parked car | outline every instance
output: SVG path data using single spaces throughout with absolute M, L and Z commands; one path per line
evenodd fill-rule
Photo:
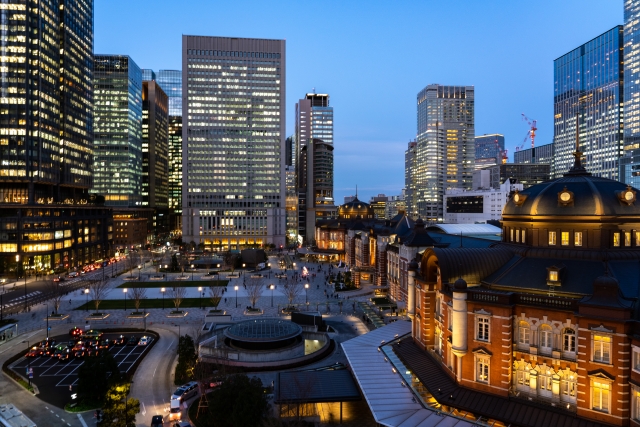
M 151 342 L 151 338 L 146 336 L 142 336 L 144 337 L 141 337 L 138 343 L 138 345 L 146 345 L 150 343 Z
M 70 272 L 68 275 L 69 278 L 74 278 L 78 276 L 78 272 Z
M 182 402 L 189 399 L 194 396 L 198 394 L 198 383 L 194 381 L 184 384 L 184 385 L 177 389 L 171 397 L 171 400 L 178 400 Z
M 127 342 L 127 345 L 137 345 L 138 343 L 138 338 L 135 336 L 130 336 Z
M 100 350 L 98 346 L 89 346 L 91 347 L 86 347 L 86 356 L 99 356 Z
M 53 278 L 53 282 L 60 282 L 65 281 L 65 278 L 61 276 L 58 276 Z
M 81 337 L 83 334 L 83 330 L 80 328 L 76 326 L 69 331 L 69 335 L 73 337 Z
M 45 350 L 42 347 L 38 346 L 33 346 L 27 353 L 25 356 L 26 357 L 38 357 L 43 355 Z
M 85 338 L 89 338 L 98 339 L 102 338 L 103 332 L 96 330 L 91 329 L 91 330 L 86 331 L 81 335 Z
M 98 346 L 101 349 L 107 350 L 111 347 L 112 343 L 109 339 L 103 339 L 105 340 L 100 340 Z
M 86 353 L 86 349 L 83 342 L 79 340 L 79 342 L 75 344 L 71 351 L 73 353 L 74 357 L 83 357 Z
M 125 345 L 127 340 L 125 336 L 123 334 L 112 340 L 112 345 Z
M 162 415 L 155 415 L 152 417 L 151 426 L 152 427 L 162 427 L 164 423 L 164 420 Z

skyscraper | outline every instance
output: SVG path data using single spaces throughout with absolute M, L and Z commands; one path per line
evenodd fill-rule
M 501 159 L 505 148 L 505 142 L 504 135 L 500 134 L 483 134 L 485 135 L 475 137 L 475 160 L 486 159 L 493 159 L 497 163 L 501 163 Z
M 140 69 L 130 57 L 125 55 L 95 55 L 94 66 L 95 115 L 94 136 L 94 184 L 91 192 L 104 195 L 108 206 L 135 207 L 142 205 L 142 134 L 142 74 Z
M 24 274 L 27 269 L 33 272 L 60 270 L 104 257 L 110 249 L 112 228 L 109 208 L 104 208 L 101 197 L 90 197 L 89 192 L 92 183 L 93 99 L 92 77 L 93 31 L 93 0 L 54 0 L 47 2 L 5 1 L 0 8 L 2 51 L 0 58 L 0 78 L 2 82 L 0 136 L 0 273 Z
M 426 87 L 417 94 L 417 135 L 414 158 L 406 175 L 409 179 L 408 191 L 409 201 L 409 212 L 414 218 L 421 217 L 426 221 L 443 221 L 443 198 L 445 190 L 451 188 L 471 189 L 475 155 L 474 104 L 474 86 L 446 86 L 434 84 Z
M 584 164 L 594 175 L 618 180 L 619 157 L 622 153 L 623 137 L 622 111 L 623 107 L 623 59 L 622 55 L 623 27 L 617 26 L 553 61 L 554 63 L 554 158 L 553 173 L 555 177 L 561 177 L 575 161 L 572 153 L 576 150 L 576 124 L 579 120 L 580 149 L 585 155 Z
M 284 40 L 249 39 L 184 35 L 182 48 L 183 78 L 183 202 L 183 241 L 201 243 L 210 248 L 235 248 L 266 244 L 285 245 L 285 92 L 286 60 Z
M 554 143 L 548 143 L 550 144 L 541 145 L 534 147 L 521 150 L 515 151 L 514 156 L 514 164 L 546 164 L 553 165 L 554 147 Z
M 142 157 L 142 205 L 166 210 L 168 206 L 168 97 L 155 81 L 143 81 L 142 96 Z
M 311 243 L 315 237 L 315 224 L 317 219 L 329 219 L 335 214 L 335 209 L 333 197 L 333 108 L 329 104 L 329 94 L 306 93 L 305 98 L 299 100 L 295 107 L 296 123 L 295 129 L 296 157 L 295 161 L 299 195 L 298 208 L 298 233 L 306 242 Z M 309 144 L 314 144 L 313 149 L 307 150 Z
M 640 149 L 640 0 L 624 0 L 624 28 L 623 43 L 624 65 L 624 148 L 625 152 Z

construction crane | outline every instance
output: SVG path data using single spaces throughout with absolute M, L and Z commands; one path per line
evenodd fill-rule
M 537 130 L 537 121 L 535 120 L 529 119 L 524 113 L 520 114 L 522 115 L 523 120 L 527 122 L 530 127 L 530 129 L 527 134 L 525 138 L 525 140 L 530 137 L 531 139 L 531 148 L 534 148 L 535 133 Z
M 508 151 L 507 149 L 501 150 L 500 148 L 498 139 L 494 139 L 494 141 L 495 146 L 498 157 L 496 160 L 497 162 L 501 162 L 502 164 L 506 164 L 508 160 Z

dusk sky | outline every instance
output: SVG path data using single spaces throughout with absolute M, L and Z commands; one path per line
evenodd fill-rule
M 553 136 L 553 60 L 615 26 L 623 23 L 623 0 L 543 0 L 534 2 L 461 0 L 457 1 L 332 1 L 316 2 L 183 0 L 179 2 L 160 0 L 97 0 L 95 4 L 95 54 L 128 54 L 141 68 L 162 69 L 181 69 L 181 34 L 257 38 L 285 39 L 287 51 L 286 124 L 288 136 L 294 132 L 294 104 L 308 92 L 328 93 L 334 110 L 335 180 L 336 203 L 342 203 L 344 195 L 354 194 L 357 184 L 359 198 L 364 201 L 379 193 L 398 195 L 404 185 L 404 153 L 407 143 L 416 136 L 416 94 L 428 84 L 475 85 L 475 134 L 504 133 L 511 161 L 516 146 L 522 144 L 529 127 L 521 118 L 522 113 L 538 121 L 536 145 L 551 143 Z

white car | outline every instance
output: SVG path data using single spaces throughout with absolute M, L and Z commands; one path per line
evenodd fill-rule
M 151 338 L 146 336 L 142 336 L 144 337 L 141 337 L 138 343 L 138 345 L 146 345 L 150 343 L 151 342 Z

